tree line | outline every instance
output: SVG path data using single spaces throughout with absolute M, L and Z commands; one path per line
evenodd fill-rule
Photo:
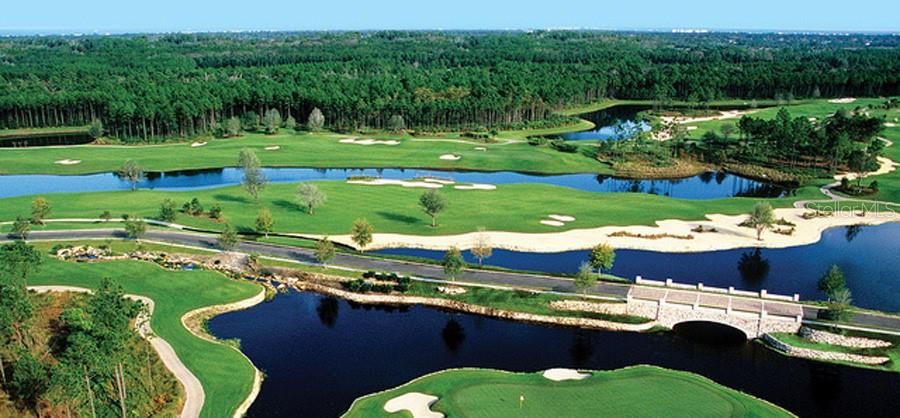
M 15 38 L 0 40 L 0 129 L 84 125 L 100 120 L 109 136 L 130 140 L 186 136 L 231 130 L 226 123 L 234 117 L 247 129 L 270 131 L 276 110 L 281 124 L 314 122 L 335 130 L 388 127 L 400 117 L 407 127 L 423 130 L 516 127 L 547 119 L 560 108 L 609 97 L 660 101 L 684 100 L 701 103 L 719 99 L 742 98 L 897 95 L 900 84 L 900 49 L 896 37 L 868 35 L 859 37 L 726 34 L 691 35 L 588 32 L 482 33 L 447 32 L 320 33 L 240 35 L 222 34 Z

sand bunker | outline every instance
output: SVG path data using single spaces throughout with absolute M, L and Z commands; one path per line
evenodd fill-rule
M 495 185 L 487 184 L 479 184 L 475 184 L 465 185 L 458 185 L 454 186 L 455 189 L 462 190 L 496 190 L 497 187 Z
M 566 225 L 562 222 L 554 220 L 541 220 L 540 223 L 544 225 L 558 227 L 559 227 Z
M 455 184 L 455 181 L 435 178 L 423 178 L 422 181 L 439 184 L 446 185 L 450 185 Z
M 885 122 L 884 125 L 886 127 L 892 128 L 898 126 L 894 123 L 892 122 Z
M 454 154 L 444 154 L 439 157 L 441 161 L 442 160 L 446 160 L 453 161 L 460 160 L 462 157 L 458 155 Z
M 571 222 L 575 220 L 576 220 L 576 218 L 571 216 L 565 215 L 552 214 L 548 215 L 548 217 L 554 220 L 560 221 L 563 222 Z
M 689 131 L 697 130 L 699 128 L 696 126 L 688 126 L 686 129 Z
M 411 392 L 391 399 L 385 403 L 384 410 L 389 413 L 394 413 L 403 411 L 407 411 L 415 418 L 441 418 L 445 417 L 442 413 L 431 411 L 430 408 L 438 399 L 438 397 L 417 392 Z
M 837 99 L 832 99 L 827 101 L 830 103 L 839 104 L 843 104 L 852 103 L 856 101 L 856 99 L 854 98 L 841 98 Z
M 278 146 L 269 146 L 265 147 L 266 152 L 267 151 L 271 151 L 278 150 L 282 147 Z
M 485 147 L 479 147 L 481 146 L 473 148 L 477 151 L 487 151 L 487 148 Z
M 62 165 L 74 165 L 79 164 L 83 161 L 80 160 L 64 159 L 62 160 L 58 160 L 54 162 L 55 164 Z
M 369 180 L 348 180 L 347 184 L 374 185 L 399 185 L 403 187 L 416 188 L 421 188 L 438 189 L 443 187 L 443 184 L 423 181 L 410 181 L 386 179 L 373 179 Z
M 571 369 L 557 368 L 552 368 L 554 369 L 549 369 L 542 373 L 544 378 L 554 381 L 575 380 L 582 380 L 591 376 L 589 373 L 581 373 L 576 370 Z
M 358 140 L 354 138 L 346 138 L 339 140 L 339 143 L 349 144 L 364 145 L 387 145 L 391 146 L 400 144 L 400 142 L 395 140 L 382 140 L 366 139 Z
M 207 145 L 207 142 L 193 142 L 191 145 L 191 147 L 201 147 Z

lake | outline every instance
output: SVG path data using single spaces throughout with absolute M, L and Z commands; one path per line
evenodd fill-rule
M 715 327 L 694 329 L 691 338 L 673 333 L 621 333 L 532 325 L 417 306 L 393 308 L 365 306 L 315 294 L 290 292 L 250 309 L 218 316 L 209 322 L 209 330 L 220 338 L 240 338 L 242 350 L 265 374 L 262 390 L 247 414 L 252 417 L 335 417 L 346 411 L 356 397 L 398 386 L 422 375 L 447 368 L 478 367 L 531 372 L 557 367 L 609 370 L 643 363 L 698 373 L 724 385 L 773 402 L 801 416 L 842 417 L 852 416 L 893 417 L 900 406 L 900 374 L 838 366 L 785 357 L 751 341 L 730 340 L 726 343 L 705 343 L 696 341 L 697 333 L 718 340 Z

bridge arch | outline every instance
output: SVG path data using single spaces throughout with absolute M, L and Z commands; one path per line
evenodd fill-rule
M 717 319 L 709 318 L 689 318 L 671 324 L 672 330 L 679 334 L 687 336 L 688 338 L 701 340 L 705 342 L 716 343 L 745 341 L 756 337 L 756 330 L 749 330 L 737 324 Z

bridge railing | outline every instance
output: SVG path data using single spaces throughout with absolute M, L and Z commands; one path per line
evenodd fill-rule
M 689 284 L 677 283 L 669 278 L 664 281 L 647 279 L 637 275 L 635 279 L 635 284 L 649 286 L 663 287 L 668 288 L 699 291 L 756 298 L 775 300 L 779 300 L 789 302 L 800 302 L 800 297 L 798 293 L 789 296 L 770 293 L 765 289 L 758 291 L 749 291 L 736 289 L 732 286 L 725 288 L 706 286 L 702 283 L 698 283 L 695 285 Z

